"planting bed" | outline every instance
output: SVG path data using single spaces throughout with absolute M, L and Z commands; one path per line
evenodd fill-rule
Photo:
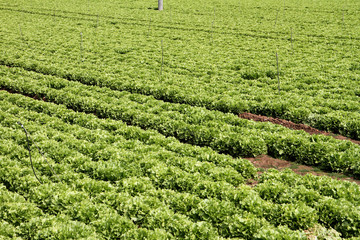
M 359 1 L 264 0 L 164 1 L 164 11 L 157 11 L 155 1 L 80 0 L 74 1 L 3 0 L 0 4 L 0 120 L 0 239 L 336 239 L 358 239 L 360 235 L 360 89 Z

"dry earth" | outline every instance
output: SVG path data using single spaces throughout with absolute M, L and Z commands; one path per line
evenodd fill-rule
M 260 174 L 267 169 L 272 168 L 279 169 L 279 170 L 287 168 L 291 169 L 296 173 L 301 175 L 310 174 L 321 176 L 325 175 L 336 179 L 349 181 L 354 182 L 360 185 L 360 181 L 352 177 L 343 174 L 337 173 L 325 172 L 315 167 L 308 166 L 299 164 L 289 161 L 278 159 L 276 159 L 266 155 L 261 155 L 254 158 L 244 158 L 255 164 L 253 165 L 260 169 L 259 174 Z M 356 144 L 360 144 L 360 141 L 354 140 L 349 138 L 318 130 L 309 126 L 302 124 L 297 124 L 290 121 L 285 120 L 281 119 L 257 115 L 249 113 L 243 113 L 238 115 L 241 118 L 257 121 L 266 122 L 270 122 L 281 125 L 290 129 L 299 130 L 303 130 L 311 134 L 320 134 L 332 136 L 337 139 L 343 140 L 347 140 L 351 141 Z M 252 185 L 256 185 L 256 180 L 252 180 L 247 184 Z

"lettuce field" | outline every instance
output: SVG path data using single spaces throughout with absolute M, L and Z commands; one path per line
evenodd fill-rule
M 262 172 L 246 159 L 263 155 L 319 168 L 326 172 L 339 173 L 360 180 L 360 93 L 360 2 L 356 0 L 197 0 L 164 0 L 164 11 L 157 11 L 157 1 L 133 0 L 49 0 L 1 0 L 0 5 L 0 198 L 0 239 L 287 239 L 360 239 L 360 187 L 356 183 L 338 180 L 325 176 L 299 175 L 291 170 L 268 169 Z M 267 122 L 260 122 L 239 118 L 240 113 L 249 113 L 291 121 L 330 133 L 326 135 L 316 135 Z M 335 139 L 339 135 L 346 140 Z

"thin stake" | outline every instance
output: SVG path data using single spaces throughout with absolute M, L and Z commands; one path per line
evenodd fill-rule
M 293 53 L 293 30 L 291 27 L 291 49 Z
M 57 17 L 56 13 L 56 9 L 54 7 L 53 16 L 53 21 L 55 25 L 56 23 L 56 15 Z
M 276 19 L 275 20 L 274 29 L 276 26 L 277 20 L 278 18 L 279 10 L 277 10 Z
M 211 30 L 211 43 L 213 43 L 213 29 L 214 21 L 212 21 Z
M 280 95 L 280 87 L 279 72 L 279 65 L 278 58 L 278 54 L 276 51 L 276 57 L 277 67 L 277 71 L 278 85 L 278 89 Z
M 216 15 L 215 17 L 215 6 L 214 8 L 213 15 L 214 13 L 213 18 L 213 20 L 211 26 L 211 43 L 213 43 L 213 29 Z
M 150 34 L 151 22 L 151 16 L 150 18 L 148 32 L 148 36 Z
M 20 36 L 23 41 L 23 36 L 21 28 L 21 25 L 19 23 L 19 26 Z
M 27 44 L 27 45 L 31 50 L 31 48 L 28 42 L 24 39 L 21 27 L 20 23 L 19 25 L 19 29 L 21 41 L 22 41 Z
M 80 32 L 81 40 L 80 46 L 81 56 L 81 61 L 83 61 L 83 36 L 82 32 Z
M 163 40 L 161 40 L 161 44 L 162 54 L 162 61 L 161 66 L 160 79 L 161 79 L 163 67 L 163 58 L 164 60 L 163 55 Z

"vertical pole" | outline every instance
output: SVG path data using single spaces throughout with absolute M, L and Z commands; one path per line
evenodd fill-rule
M 161 40 L 161 44 L 162 54 L 162 59 L 161 66 L 160 79 L 161 79 L 163 67 L 163 40 Z
M 171 7 L 171 4 L 169 7 L 170 17 L 170 21 L 172 21 Z
M 293 30 L 291 27 L 291 49 L 293 53 Z
M 81 61 L 83 61 L 83 35 L 81 31 L 80 33 L 81 40 L 80 45 L 81 57 Z
M 213 43 L 213 29 L 214 21 L 212 21 L 211 30 L 211 43 Z
M 211 37 L 210 35 L 211 39 L 211 43 L 213 43 L 213 29 L 216 16 L 215 15 L 215 8 L 214 6 L 213 13 L 213 20 L 211 26 Z
M 21 40 L 23 40 L 23 36 L 20 24 L 19 23 L 19 28 Z
M 150 34 L 151 22 L 151 16 L 150 18 L 148 32 L 148 36 Z
M 278 54 L 276 51 L 276 57 L 277 67 L 277 71 L 278 85 L 278 89 L 280 95 L 280 87 L 279 72 L 279 67 L 278 58 Z
M 276 26 L 277 20 L 278 18 L 279 10 L 277 10 L 276 19 L 275 20 L 274 29 Z
M 21 41 L 22 41 L 27 44 L 28 47 L 31 48 L 29 44 L 25 39 L 23 36 L 22 29 L 21 30 L 21 25 L 19 24 L 20 37 Z
M 163 0 L 158 0 L 158 9 L 159 11 L 163 10 Z

